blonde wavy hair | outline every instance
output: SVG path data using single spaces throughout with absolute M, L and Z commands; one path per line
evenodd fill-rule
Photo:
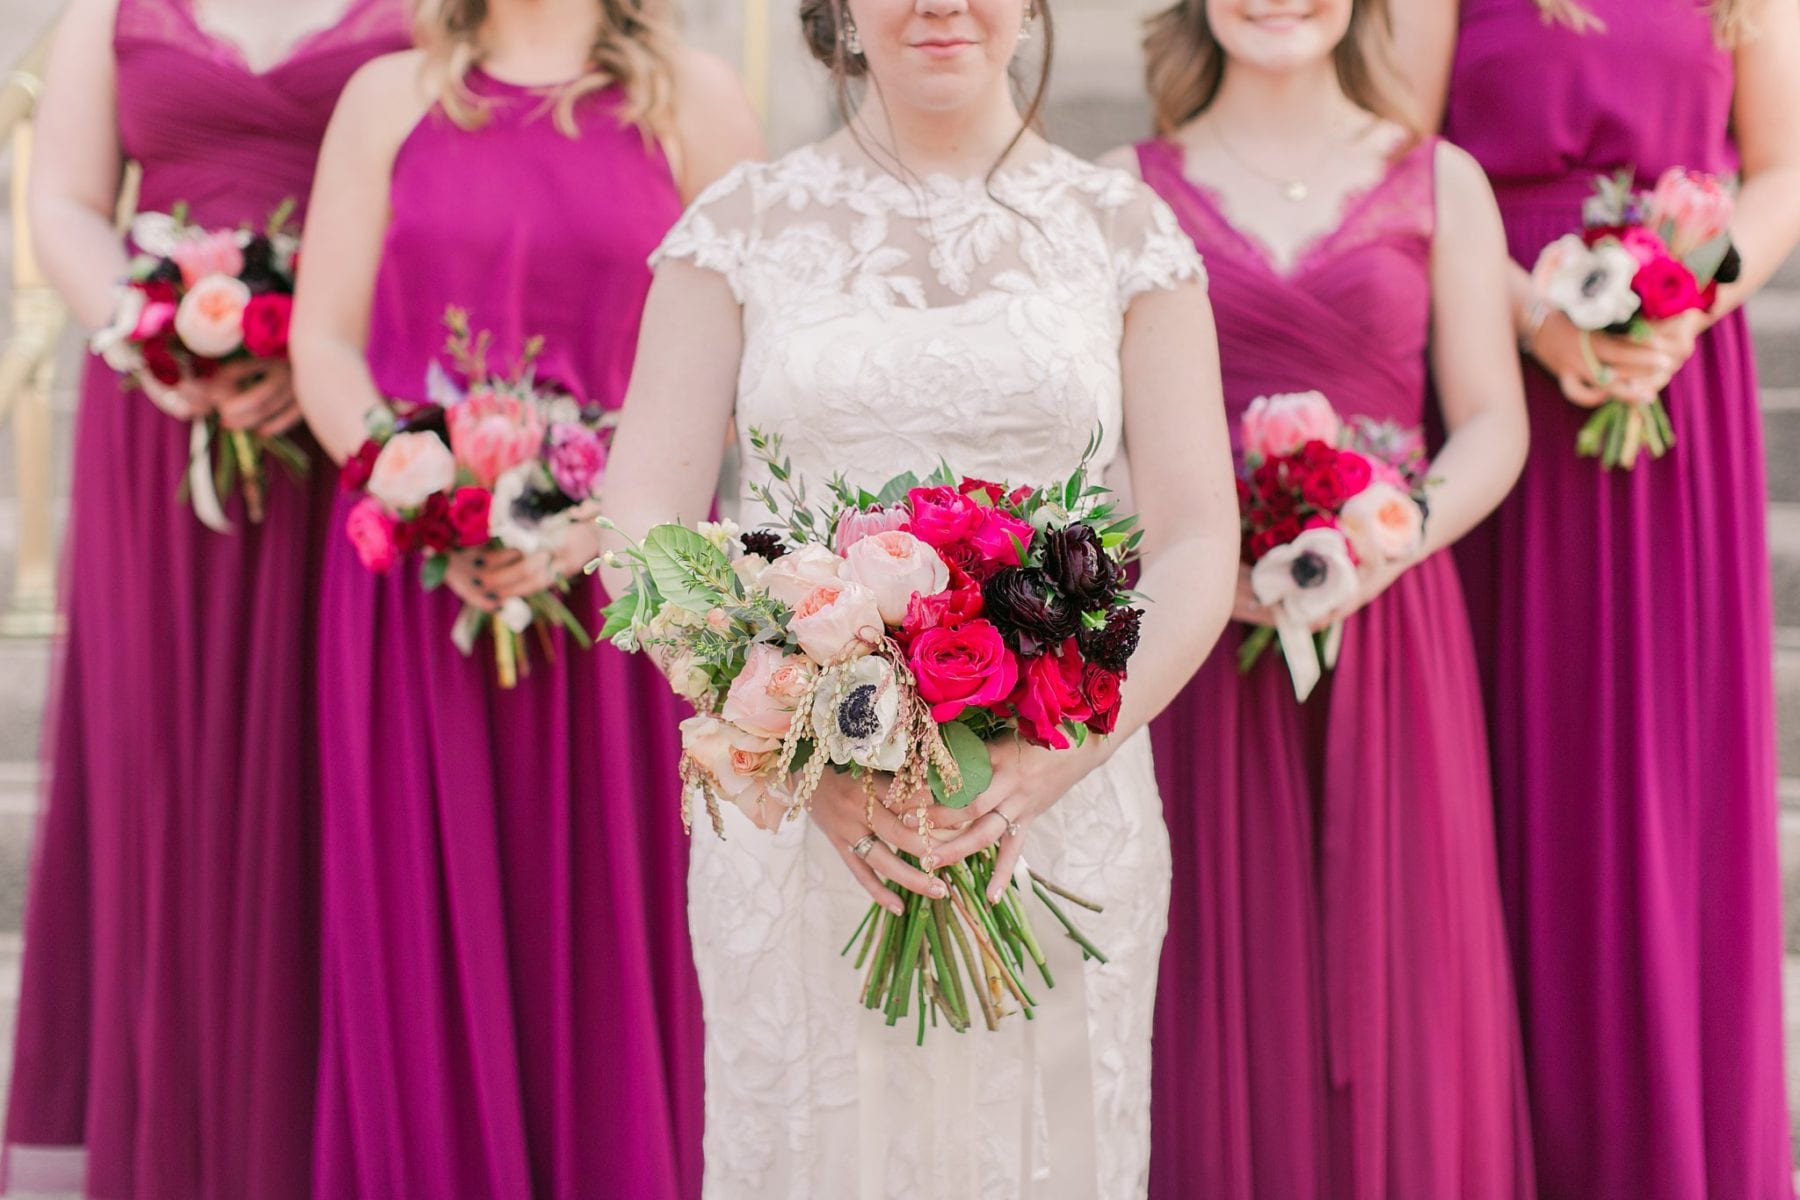
M 1147 21 L 1144 43 L 1147 86 L 1159 134 L 1170 134 L 1210 106 L 1223 82 L 1227 58 L 1207 19 L 1205 0 L 1182 0 Z M 1417 132 L 1418 122 L 1400 99 L 1387 49 L 1392 38 L 1388 0 L 1353 0 L 1348 32 L 1332 53 L 1342 91 L 1359 107 Z
M 1706 6 L 1712 17 L 1715 39 L 1722 47 L 1734 47 L 1755 34 L 1747 16 L 1751 0 L 1712 0 Z M 1605 21 L 1590 11 L 1578 0 L 1533 0 L 1546 24 L 1560 24 L 1579 32 L 1603 32 L 1606 27 Z
M 559 131 L 572 138 L 579 134 L 575 111 L 580 98 L 618 83 L 628 98 L 619 116 L 665 146 L 674 145 L 675 71 L 679 40 L 679 21 L 674 0 L 595 0 L 600 16 L 599 32 L 589 52 L 589 71 L 555 91 L 554 120 Z M 468 72 L 483 58 L 478 36 L 488 16 L 488 0 L 419 0 L 415 15 L 415 34 L 428 53 L 440 82 L 440 103 L 452 120 L 466 128 L 479 127 L 487 117 L 485 102 L 468 87 Z

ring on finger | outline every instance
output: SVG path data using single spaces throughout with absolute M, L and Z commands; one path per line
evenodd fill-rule
M 860 860 L 866 862 L 873 849 L 879 844 L 879 840 L 873 832 L 869 832 L 859 839 L 850 847 L 850 851 Z
M 1023 834 L 1022 825 L 996 809 L 992 812 L 1006 823 L 1005 836 L 1015 838 Z

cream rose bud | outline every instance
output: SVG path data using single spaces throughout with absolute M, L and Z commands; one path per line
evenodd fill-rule
M 1273 549 L 1252 568 L 1251 585 L 1258 602 L 1269 607 L 1285 607 L 1288 616 L 1308 627 L 1315 625 L 1355 598 L 1359 584 L 1346 537 L 1338 529 L 1314 528 L 1303 531 L 1294 541 Z
M 398 433 L 383 446 L 375 461 L 367 487 L 368 492 L 395 513 L 404 513 L 421 506 L 430 495 L 449 490 L 456 480 L 456 463 L 448 447 L 435 433 Z
M 1366 562 L 1404 560 L 1419 552 L 1423 536 L 1423 513 L 1410 495 L 1390 483 L 1377 481 L 1345 503 L 1339 514 L 1339 524 L 1359 558 Z
M 811 685 L 817 669 L 804 655 L 786 653 L 773 645 L 761 642 L 750 649 L 744 669 L 732 683 L 721 711 L 725 719 L 754 734 L 784 740 L 791 728 L 795 707 Z
M 759 586 L 777 600 L 791 608 L 798 606 L 820 584 L 842 579 L 843 560 L 822 545 L 810 544 L 783 556 L 768 566 L 759 577 Z
M 850 657 L 866 654 L 886 633 L 874 592 L 853 581 L 831 580 L 817 585 L 793 610 L 788 630 L 814 662 L 828 665 Z
M 241 348 L 243 338 L 242 317 L 251 297 L 249 289 L 241 280 L 223 275 L 209 275 L 195 282 L 182 299 L 177 309 L 174 324 L 175 331 L 189 351 L 204 358 L 222 358 Z
M 719 794 L 734 804 L 758 827 L 772 830 L 782 818 L 785 806 L 771 801 L 766 777 L 779 758 L 780 743 L 772 738 L 760 737 L 713 716 L 701 714 L 684 720 L 680 725 L 684 754 L 702 769 Z
M 844 571 L 848 578 L 868 588 L 874 593 L 882 620 L 889 626 L 901 626 L 904 622 L 910 600 L 915 593 L 931 596 L 943 591 L 949 584 L 948 568 L 935 550 L 907 532 L 887 531 L 866 536 L 852 544 L 844 557 Z

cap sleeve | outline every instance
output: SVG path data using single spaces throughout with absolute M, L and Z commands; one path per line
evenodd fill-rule
M 1208 278 L 1200 255 L 1166 203 L 1146 185 L 1138 182 L 1132 197 L 1114 210 L 1109 239 L 1121 308 L 1127 308 L 1138 295 L 1154 290 L 1172 289 L 1194 281 L 1204 286 Z
M 648 259 L 652 270 L 669 261 L 687 262 L 723 276 L 740 305 L 745 301 L 745 272 L 756 242 L 750 174 L 762 164 L 741 163 L 705 190 L 688 208 Z

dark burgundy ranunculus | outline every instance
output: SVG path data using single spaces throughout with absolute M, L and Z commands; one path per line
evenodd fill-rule
M 982 586 L 984 613 L 1003 633 L 1020 654 L 1030 656 L 1042 653 L 1047 645 L 1054 645 L 1074 635 L 1080 627 L 1081 611 L 1043 571 L 1037 568 L 1007 567 L 994 574 Z
M 1091 525 L 1075 524 L 1044 534 L 1044 570 L 1084 612 L 1104 608 L 1112 599 L 1119 585 L 1119 568 L 1105 551 L 1098 533 Z

